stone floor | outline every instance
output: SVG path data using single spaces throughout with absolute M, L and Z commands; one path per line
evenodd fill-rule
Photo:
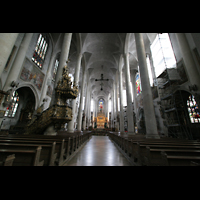
M 131 165 L 128 161 L 119 151 L 115 146 L 108 136 L 92 136 L 91 140 L 84 146 L 82 150 L 77 153 L 71 160 L 67 162 L 64 166 L 131 166 Z

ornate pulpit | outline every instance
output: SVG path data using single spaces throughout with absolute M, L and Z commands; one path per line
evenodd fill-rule
M 55 103 L 46 110 L 42 112 L 41 111 L 39 107 L 37 111 L 37 112 L 32 118 L 32 119 L 26 128 L 25 134 L 42 134 L 48 127 L 53 126 L 55 130 L 59 130 L 64 124 L 72 120 L 72 107 L 71 107 L 67 104 L 67 100 L 70 99 L 74 99 L 77 97 L 78 93 L 78 86 L 72 85 L 71 78 L 69 75 L 68 68 L 66 64 L 63 69 L 62 77 L 58 82 L 57 86 L 55 89 Z

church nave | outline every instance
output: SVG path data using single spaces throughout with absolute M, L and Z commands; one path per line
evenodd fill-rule
M 119 151 L 115 146 L 108 136 L 95 136 L 93 135 L 92 137 L 83 148 L 83 149 L 76 154 L 72 159 L 62 166 L 131 166 L 131 165 L 127 160 Z

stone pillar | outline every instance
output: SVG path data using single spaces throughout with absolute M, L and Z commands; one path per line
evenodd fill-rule
M 115 125 L 116 131 L 119 131 L 119 125 L 117 120 L 118 112 L 118 73 L 116 73 L 115 80 L 115 101 L 116 113 L 115 114 L 116 118 L 115 116 L 116 120 Z
M 66 62 L 68 59 L 68 58 L 70 47 L 72 35 L 72 33 L 65 33 L 63 41 L 61 53 L 60 57 L 59 64 L 56 75 L 55 81 L 54 88 L 51 100 L 50 106 L 54 105 L 56 103 L 55 100 L 55 89 L 57 86 L 59 79 L 63 78 L 62 77 L 63 68 L 66 64 Z
M 75 116 L 76 118 L 75 113 L 77 99 L 73 99 L 75 100 L 72 100 L 72 122 L 71 120 L 68 124 L 68 129 L 67 131 L 71 133 L 74 133 L 74 128 Z M 75 70 L 74 81 L 75 85 L 78 85 L 80 73 L 81 64 L 82 54 L 79 54 L 78 57 L 77 65 Z
M 19 33 L 0 33 L 0 77 L 4 69 L 11 52 L 17 38 Z
M 119 67 L 119 87 L 120 103 L 120 132 L 123 133 L 124 133 L 124 119 L 123 104 L 123 88 L 122 73 L 122 62 L 120 62 Z
M 86 82 L 85 85 L 85 97 L 84 106 L 85 104 L 84 109 L 85 117 L 83 123 L 83 130 L 86 130 L 86 120 L 88 116 L 87 110 L 88 108 L 88 104 L 90 103 L 87 103 L 88 101 L 89 90 L 88 87 L 89 82 Z
M 126 84 L 126 88 L 127 104 L 127 113 L 128 129 L 128 134 L 133 135 L 135 134 L 134 129 L 133 112 L 132 99 L 131 88 L 130 73 L 129 58 L 129 54 L 125 54 L 125 60 L 124 58 L 125 62 L 125 70 Z
M 82 79 L 81 89 L 80 102 L 79 107 L 78 118 L 77 131 L 81 131 L 82 119 L 82 111 L 83 105 L 84 101 L 83 103 L 84 88 L 86 80 L 87 72 L 86 74 L 86 69 L 84 69 L 84 71 Z
M 12 81 L 16 81 L 21 70 L 23 62 L 24 62 L 25 56 L 30 43 L 33 35 L 33 33 L 26 33 L 20 46 L 15 59 L 13 63 L 12 68 L 11 68 L 6 81 L 4 86 L 3 90 L 6 91 L 9 89 L 10 89 L 10 85 Z
M 135 37 L 136 47 L 139 65 L 140 71 L 141 80 L 142 88 L 143 105 L 145 118 L 146 132 L 146 138 L 150 138 L 159 139 L 160 137 L 158 134 L 154 108 L 152 95 L 151 88 L 149 83 L 148 68 L 147 70 L 146 56 L 144 43 L 142 34 L 140 33 L 135 33 Z
M 114 107 L 115 101 L 115 93 L 114 82 L 113 80 L 113 84 L 112 97 L 112 107 L 111 105 L 112 110 L 111 114 L 112 124 L 112 128 L 116 128 L 114 127 L 115 113 L 115 105 Z
M 138 122 L 137 117 L 137 101 L 136 96 L 137 98 L 136 85 L 135 76 L 138 71 L 139 70 L 134 70 L 136 69 L 132 70 L 131 71 L 131 75 L 132 89 L 133 95 L 134 109 L 135 116 L 136 120 L 136 124 L 138 123 L 137 120 Z M 138 125 L 137 126 L 138 128 Z
M 178 42 L 183 58 L 183 60 L 185 64 L 185 68 L 189 77 L 189 79 L 192 85 L 196 84 L 199 92 L 200 90 L 200 78 L 199 73 L 194 60 L 192 54 L 191 50 L 186 37 L 185 34 L 186 33 L 176 33 L 176 35 Z
M 55 62 L 55 56 L 57 55 L 53 56 L 52 55 L 49 65 L 44 81 L 44 87 L 41 88 L 43 88 L 41 94 L 39 106 L 41 106 L 43 104 L 43 100 L 46 96 L 47 91 L 49 83 L 52 82 L 52 72 Z M 46 105 L 44 106 L 44 110 L 48 108 L 49 102 L 46 102 Z
M 59 80 L 62 76 L 63 67 L 66 65 L 66 60 L 67 62 L 68 58 L 70 47 L 72 35 L 72 33 L 65 33 L 63 41 L 61 54 L 60 57 L 58 69 L 56 75 L 55 83 L 55 87 L 56 87 Z
M 87 105 L 87 120 L 88 118 L 86 126 L 89 128 L 91 120 L 91 88 L 90 90 L 91 87 L 90 85 L 90 88 L 87 89 L 88 93 L 88 97 L 86 105 Z

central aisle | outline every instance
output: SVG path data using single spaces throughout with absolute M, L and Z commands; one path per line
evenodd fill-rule
M 131 165 L 127 160 L 119 151 L 108 137 L 109 136 L 92 136 L 91 140 L 84 146 L 82 150 L 75 155 L 71 160 L 64 165 L 65 166 L 131 166 Z

